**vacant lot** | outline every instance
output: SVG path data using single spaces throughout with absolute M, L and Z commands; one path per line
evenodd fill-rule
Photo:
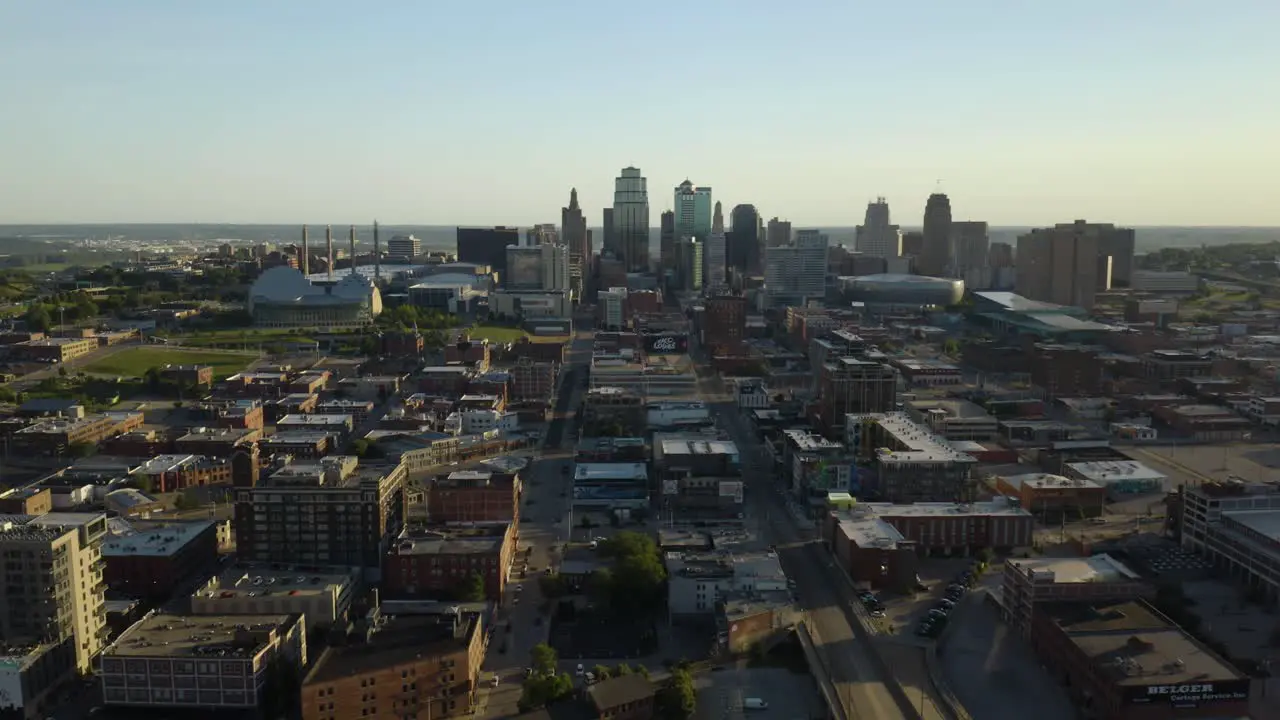
M 138 347 L 126 349 L 82 367 L 86 373 L 132 377 L 144 377 L 148 369 L 169 364 L 196 364 L 213 366 L 215 377 L 229 375 L 240 371 L 257 358 L 253 355 L 225 352 L 207 352 L 157 348 Z

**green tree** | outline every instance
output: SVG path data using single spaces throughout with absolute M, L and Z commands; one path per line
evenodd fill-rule
M 947 356 L 956 357 L 960 355 L 961 349 L 960 343 L 954 339 L 947 339 L 943 345 L 943 351 Z
M 607 666 L 602 664 L 597 664 L 592 668 L 592 672 L 597 681 L 602 681 L 613 677 L 611 669 Z
M 486 588 L 484 578 L 477 572 L 472 572 L 462 584 L 459 594 L 459 599 L 464 602 L 483 602 L 487 596 Z
M 558 655 L 554 648 L 546 643 L 539 643 L 532 648 L 530 652 L 530 666 L 533 675 L 550 675 L 555 674 L 558 661 Z
M 51 326 L 51 317 L 47 306 L 40 304 L 33 304 L 23 316 L 24 321 L 28 330 L 38 332 L 44 332 L 49 330 Z
M 628 675 L 635 674 L 635 672 L 627 663 L 620 663 L 613 669 L 612 674 L 613 677 L 620 677 Z
M 610 609 L 620 613 L 636 613 L 651 612 L 662 606 L 662 595 L 666 574 L 657 545 L 653 539 L 641 533 L 624 530 L 599 545 L 599 551 L 602 556 L 613 560 L 610 600 Z
M 358 438 L 351 442 L 351 453 L 360 458 L 364 458 L 367 456 L 368 450 L 370 444 L 368 440 L 363 438 Z
M 659 690 L 655 699 L 659 716 L 665 720 L 687 720 L 691 718 L 696 708 L 696 696 L 692 676 L 686 668 L 676 667 L 672 672 L 668 680 Z
M 606 606 L 611 605 L 615 588 L 615 576 L 610 568 L 599 568 L 590 576 L 587 586 L 587 594 L 595 604 Z
M 97 447 L 95 444 L 86 442 L 75 442 L 69 446 L 68 451 L 72 456 L 81 458 L 93 456 L 97 451 Z

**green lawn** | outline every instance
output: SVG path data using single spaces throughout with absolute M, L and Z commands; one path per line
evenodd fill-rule
M 313 342 L 314 338 L 298 330 L 281 329 L 232 328 L 234 329 L 204 330 L 188 333 L 157 333 L 157 337 L 163 337 L 186 346 L 199 347 L 238 346 L 256 346 L 260 344 L 284 342 Z
M 467 329 L 467 333 L 474 339 L 487 339 L 490 343 L 501 344 L 515 342 L 526 336 L 526 332 L 518 328 L 503 326 L 481 325 Z
M 240 372 L 257 357 L 253 355 L 224 352 L 205 352 L 176 349 L 142 347 L 124 350 L 80 368 L 87 373 L 111 375 L 126 377 L 143 377 L 148 369 L 168 364 L 194 364 L 209 365 L 214 368 L 214 375 L 220 377 Z

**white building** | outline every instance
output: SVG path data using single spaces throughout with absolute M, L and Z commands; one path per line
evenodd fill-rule
M 856 226 L 856 249 L 865 256 L 889 259 L 901 257 L 902 234 L 899 226 L 890 223 L 890 212 L 888 204 L 882 196 L 868 204 L 863 225 Z
M 1069 477 L 1085 479 L 1107 488 L 1109 495 L 1145 494 L 1163 492 L 1165 488 L 1166 476 L 1137 461 L 1097 461 L 1070 463 L 1064 464 L 1064 474 Z
M 668 552 L 664 560 L 668 571 L 668 611 L 674 617 L 688 617 L 715 613 L 717 601 L 727 594 L 741 592 L 787 591 L 787 580 L 775 553 L 690 553 Z
M 567 290 L 550 292 L 505 290 L 491 293 L 489 312 L 500 318 L 517 319 L 566 318 L 572 316 L 572 307 L 571 296 Z M 567 268 L 565 276 L 567 281 Z
M 394 236 L 388 241 L 387 248 L 387 253 L 391 256 L 403 257 L 411 259 L 421 254 L 422 250 L 422 241 L 411 234 Z
M 1193 294 L 1199 289 L 1200 281 L 1199 277 L 1188 272 L 1174 271 L 1134 270 L 1131 275 L 1131 290 L 1142 292 L 1179 294 Z
M 704 264 L 703 283 L 708 295 L 713 295 L 723 290 L 726 285 L 727 270 L 726 265 L 726 238 L 721 203 L 715 203 L 711 231 L 707 238 L 704 250 Z
M 272 569 L 247 565 L 238 565 L 229 568 L 216 577 L 211 579 L 191 596 L 191 612 L 196 615 L 241 615 L 304 614 L 310 627 L 326 627 L 343 618 L 350 606 L 357 588 L 358 578 L 355 572 L 306 571 L 296 568 Z
M 445 419 L 445 431 L 451 434 L 478 434 L 494 430 L 506 432 L 513 432 L 519 429 L 518 413 L 493 410 L 465 410 L 452 413 Z
M 748 377 L 734 379 L 736 402 L 739 408 L 748 409 L 767 409 L 771 403 L 769 390 L 761 378 Z
M 623 328 L 625 321 L 625 308 L 628 296 L 628 290 L 624 287 L 615 287 L 599 291 L 597 295 L 597 299 L 601 312 L 601 324 L 608 328 Z
M 770 307 L 802 306 L 811 301 L 821 301 L 825 298 L 829 237 L 816 230 L 800 230 L 791 244 L 766 248 L 765 279 L 765 303 Z

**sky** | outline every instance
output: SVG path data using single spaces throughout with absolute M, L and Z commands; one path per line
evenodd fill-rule
M 900 0 L 706 0 L 682 3 L 540 0 L 385 0 L 373 3 L 321 0 L 181 2 L 170 0 L 0 2 L 0 223 L 129 222 L 327 223 L 526 224 L 557 221 L 573 186 L 597 226 L 620 168 L 634 164 L 648 177 L 652 224 L 682 179 L 709 186 L 726 209 L 743 202 L 800 225 L 834 226 L 860 223 L 868 200 L 886 196 L 896 223 L 919 225 L 927 195 L 939 189 L 950 195 L 955 217 L 1006 225 L 1042 225 L 1082 218 L 1136 225 L 1280 226 L 1275 177 L 1280 161 L 1280 52 L 1280 1 L 1180 0 Z

